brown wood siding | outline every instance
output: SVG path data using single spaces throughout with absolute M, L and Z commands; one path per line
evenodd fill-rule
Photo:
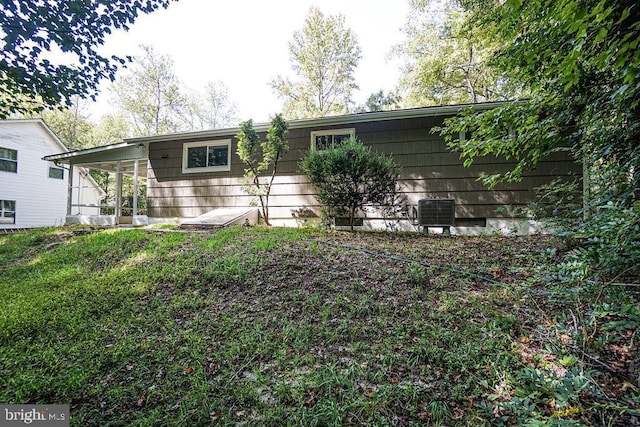
M 427 197 L 447 197 L 456 199 L 456 218 L 489 218 L 522 216 L 519 210 L 534 200 L 534 188 L 560 178 L 580 177 L 583 168 L 565 153 L 556 153 L 540 162 L 534 170 L 527 173 L 521 182 L 501 185 L 490 191 L 478 179 L 481 175 L 507 172 L 514 164 L 493 156 L 476 159 L 471 167 L 465 168 L 458 153 L 450 152 L 441 136 L 430 132 L 433 127 L 442 125 L 443 117 L 423 117 L 314 128 L 294 129 L 288 133 L 289 150 L 282 158 L 270 200 L 270 212 L 272 219 L 291 219 L 303 212 L 312 215 L 319 215 L 321 210 L 314 196 L 315 189 L 299 171 L 299 159 L 310 147 L 312 131 L 333 129 L 355 128 L 357 138 L 374 150 L 392 156 L 402 168 L 400 184 L 409 204 L 415 206 L 419 199 Z M 213 209 L 225 207 L 250 207 L 253 199 L 242 190 L 242 178 L 244 167 L 236 153 L 238 141 L 231 135 L 219 139 L 232 139 L 231 171 L 182 174 L 183 141 L 151 143 L 149 147 L 149 165 L 147 191 L 148 212 L 151 217 L 194 217 Z

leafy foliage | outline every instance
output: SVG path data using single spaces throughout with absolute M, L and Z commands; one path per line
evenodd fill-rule
M 584 176 L 572 182 L 558 182 L 540 190 L 543 197 L 534 212 L 565 236 L 571 250 L 560 256 L 551 256 L 536 279 L 552 288 L 548 294 L 559 306 L 568 307 L 568 313 L 551 320 L 558 333 L 551 337 L 541 324 L 536 331 L 537 338 L 558 357 L 558 362 L 575 363 L 576 367 L 564 373 L 557 367 L 524 368 L 520 373 L 514 397 L 507 394 L 501 402 L 482 402 L 486 420 L 497 424 L 518 425 L 575 425 L 578 416 L 588 424 L 615 424 L 615 411 L 637 413 L 637 391 L 618 396 L 615 404 L 601 403 L 594 407 L 591 402 L 599 399 L 588 384 L 594 381 L 585 367 L 602 367 L 617 376 L 617 383 L 625 383 L 638 375 L 624 366 L 627 359 L 637 358 L 637 347 L 633 343 L 637 330 L 637 296 L 626 290 L 636 288 L 640 275 L 640 100 L 640 51 L 638 47 L 640 32 L 640 9 L 636 2 L 587 0 L 531 1 L 466 0 L 462 3 L 475 26 L 503 44 L 491 60 L 500 72 L 521 83 L 530 97 L 524 101 L 506 103 L 485 112 L 469 111 L 448 122 L 442 131 L 452 149 L 460 151 L 466 165 L 485 155 L 496 155 L 514 162 L 515 167 L 507 173 L 483 177 L 488 185 L 519 180 L 545 156 L 558 151 L 569 151 L 584 167 Z
M 640 271 L 629 264 L 640 265 L 637 249 L 640 239 L 637 221 L 638 202 L 640 195 L 640 52 L 637 48 L 640 38 L 640 9 L 635 2 L 590 0 L 586 1 L 564 0 L 556 2 L 536 1 L 529 2 L 468 0 L 463 3 L 476 24 L 506 44 L 494 57 L 495 64 L 512 78 L 521 82 L 532 94 L 526 101 L 505 104 L 495 109 L 478 114 L 467 114 L 449 121 L 444 132 L 452 148 L 461 152 L 466 164 L 472 163 L 475 157 L 491 154 L 514 160 L 517 165 L 508 173 L 486 177 L 487 182 L 492 185 L 501 181 L 515 181 L 547 154 L 560 150 L 569 150 L 574 157 L 585 164 L 585 192 L 584 207 L 573 211 L 564 228 L 587 240 L 593 251 L 585 261 L 597 271 L 605 260 L 612 277 L 624 272 L 627 276 L 639 277 Z M 620 257 L 618 266 L 610 256 L 613 247 L 615 254 L 629 253 L 632 258 Z M 473 135 L 463 141 L 458 139 L 459 131 L 474 130 Z M 610 223 L 627 233 L 623 239 L 611 231 Z M 516 130 L 517 138 L 504 138 L 509 128 Z
M 279 162 L 282 156 L 288 149 L 288 144 L 285 138 L 288 128 L 286 121 L 278 114 L 272 119 L 271 124 L 267 132 L 267 137 L 266 141 L 261 142 L 259 137 L 253 126 L 252 119 L 241 123 L 241 130 L 236 136 L 238 143 L 237 154 L 246 166 L 244 177 L 245 181 L 243 189 L 250 194 L 258 197 L 261 207 L 261 213 L 265 223 L 269 226 L 269 198 Z M 261 175 L 267 172 L 271 167 L 271 175 L 267 177 L 265 181 L 261 180 Z
M 0 57 L 0 119 L 14 113 L 25 112 L 35 108 L 54 107 L 64 103 L 70 106 L 73 95 L 95 98 L 100 80 L 107 78 L 113 81 L 119 65 L 123 65 L 125 60 L 115 56 L 108 58 L 98 54 L 96 47 L 103 44 L 107 35 L 111 33 L 113 28 L 127 30 L 141 13 L 149 13 L 161 7 L 167 8 L 171 0 L 153 0 L 131 2 L 127 0 L 104 1 L 96 0 L 75 0 L 60 2 L 51 1 L 39 2 L 15 0 L 8 0 L 0 3 L 0 46 L 2 50 Z M 66 53 L 71 60 L 70 64 L 53 64 L 47 53 L 56 50 Z M 24 102 L 40 97 L 44 104 Z
M 318 117 L 349 112 L 351 102 L 352 91 L 357 88 L 353 74 L 361 57 L 361 51 L 355 35 L 351 30 L 345 27 L 344 18 L 341 14 L 326 17 L 316 8 L 312 6 L 301 31 L 296 31 L 289 45 L 293 70 L 298 78 L 295 82 L 279 75 L 269 83 L 279 97 L 285 100 L 283 112 L 287 118 L 299 118 Z
M 219 128 L 235 124 L 237 109 L 225 84 L 220 81 L 207 83 L 203 89 L 194 90 L 184 86 L 175 73 L 173 59 L 168 55 L 158 53 L 153 47 L 141 45 L 142 54 L 134 57 L 132 66 L 125 72 L 119 74 L 117 80 L 111 88 L 114 100 L 119 109 L 119 114 L 128 117 L 134 135 L 151 135 L 181 131 L 189 131 Z
M 173 69 L 173 60 L 167 55 L 158 54 L 153 47 L 142 45 L 143 55 L 136 57 L 132 65 L 125 74 L 121 74 L 112 88 L 116 101 L 121 109 L 129 114 L 134 127 L 135 136 L 146 135 L 152 135 L 175 132 L 181 129 L 180 114 L 186 100 L 181 90 L 181 84 Z
M 406 60 L 398 89 L 403 95 L 404 107 L 419 107 L 427 105 L 440 105 L 478 102 L 504 99 L 514 95 L 517 91 L 504 75 L 489 64 L 491 56 L 500 45 L 500 39 L 492 38 L 490 31 L 471 25 L 473 21 L 456 0 L 439 1 L 429 0 L 412 0 L 410 4 L 410 10 L 404 30 L 407 40 L 394 48 L 394 54 Z
M 561 375 L 549 370 L 526 367 L 516 372 L 519 386 L 515 389 L 515 395 L 508 401 L 494 405 L 489 402 L 477 405 L 487 418 L 495 425 L 580 425 L 572 421 L 564 421 L 562 417 L 567 417 L 581 413 L 580 403 L 596 396 L 601 396 L 600 392 L 592 383 L 591 373 L 579 371 L 576 367 Z M 536 403 L 551 413 L 551 418 L 544 411 L 537 407 Z
M 373 151 L 355 139 L 349 139 L 336 146 L 323 150 L 311 150 L 303 157 L 300 166 L 303 171 L 315 186 L 318 192 L 316 197 L 325 206 L 328 216 L 333 217 L 342 214 L 347 214 L 352 231 L 357 212 L 362 212 L 368 207 L 374 207 L 387 206 L 395 204 L 398 193 L 397 181 L 400 174 L 400 170 L 391 157 L 386 157 Z
M 232 101 L 228 87 L 221 81 L 207 83 L 202 92 L 196 92 L 187 97 L 187 104 L 185 110 L 185 120 L 187 120 L 189 130 L 195 130 L 216 129 L 230 126 L 234 126 L 238 124 L 237 114 L 238 112 L 236 104 Z
M 85 107 L 82 99 L 75 95 L 71 100 L 71 106 L 64 108 L 45 108 L 42 104 L 37 111 L 31 110 L 16 117 L 36 119 L 41 117 L 56 135 L 67 147 L 75 149 L 86 148 L 92 147 L 100 144 L 94 144 L 92 139 L 93 126 L 88 115 L 84 114 Z
M 372 93 L 367 99 L 364 106 L 363 106 L 362 110 L 367 112 L 386 111 L 399 109 L 401 105 L 401 100 L 400 96 L 396 93 L 392 92 L 386 93 L 382 90 Z

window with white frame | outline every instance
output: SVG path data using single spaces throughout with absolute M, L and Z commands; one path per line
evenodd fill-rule
M 311 131 L 311 150 L 322 150 L 341 144 L 345 140 L 355 137 L 355 128 L 349 128 L 347 129 L 335 129 L 319 131 Z
M 0 171 L 3 171 L 17 173 L 17 150 L 6 148 L 0 147 Z
M 7 224 L 15 224 L 15 208 L 16 202 L 7 200 L 0 200 L 0 223 Z
M 231 140 L 219 140 L 217 141 L 198 142 L 186 143 L 183 146 L 183 162 L 182 169 L 183 173 L 230 171 L 231 144 Z
M 49 170 L 48 174 L 49 178 L 58 179 L 64 179 L 64 169 L 54 163 L 50 163 L 49 166 Z

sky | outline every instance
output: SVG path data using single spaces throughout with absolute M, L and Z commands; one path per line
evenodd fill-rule
M 403 40 L 402 28 L 408 13 L 408 0 L 241 0 L 179 0 L 168 7 L 139 17 L 128 32 L 118 31 L 109 36 L 100 51 L 104 54 L 123 56 L 140 54 L 139 44 L 152 45 L 157 53 L 171 56 L 174 61 L 174 71 L 185 87 L 200 91 L 208 81 L 221 81 L 229 88 L 230 96 L 237 106 L 240 120 L 252 119 L 256 122 L 265 122 L 281 110 L 282 102 L 267 83 L 278 75 L 294 77 L 289 56 L 288 44 L 296 30 L 301 29 L 311 6 L 318 7 L 325 15 L 344 14 L 346 26 L 356 34 L 362 51 L 362 58 L 354 75 L 360 88 L 353 96 L 357 104 L 364 103 L 370 94 L 381 89 L 390 90 L 395 86 L 400 75 L 400 60 L 389 57 L 392 47 Z M 90 105 L 90 115 L 96 121 L 102 115 L 113 111 L 107 82 L 103 82 L 97 104 Z

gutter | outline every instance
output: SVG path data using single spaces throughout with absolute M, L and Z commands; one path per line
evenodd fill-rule
M 385 121 L 424 117 L 432 117 L 444 115 L 455 115 L 467 109 L 483 111 L 495 108 L 509 101 L 493 102 L 427 107 L 399 110 L 361 113 L 306 119 L 298 119 L 287 121 L 290 129 L 300 129 L 316 127 L 336 126 L 350 124 Z M 139 145 L 148 147 L 149 144 L 159 142 L 170 142 L 199 139 L 206 139 L 233 136 L 241 131 L 239 126 L 230 128 L 196 131 L 179 132 L 159 135 L 129 138 L 125 138 L 123 142 L 99 147 L 46 156 L 42 159 L 50 161 L 68 160 L 78 156 L 115 150 Z M 258 132 L 266 132 L 270 126 L 270 123 L 258 123 L 253 128 Z
M 73 151 L 51 155 L 44 156 L 42 160 L 51 161 L 65 160 L 84 155 L 95 153 L 99 153 L 107 151 L 130 147 L 136 145 L 140 145 L 139 143 L 127 142 L 126 141 L 105 146 L 101 146 L 92 148 Z
M 504 101 L 473 104 L 463 104 L 446 106 L 428 107 L 390 111 L 370 112 L 318 118 L 288 120 L 289 129 L 300 129 L 314 127 L 328 126 L 403 119 L 422 117 L 431 117 L 456 114 L 468 108 L 480 111 L 492 109 L 504 103 Z M 229 128 L 199 131 L 180 132 L 160 135 L 129 138 L 123 141 L 130 143 L 147 143 L 176 141 L 234 135 L 240 131 L 240 127 Z M 255 132 L 266 132 L 271 123 L 260 123 L 254 125 Z

